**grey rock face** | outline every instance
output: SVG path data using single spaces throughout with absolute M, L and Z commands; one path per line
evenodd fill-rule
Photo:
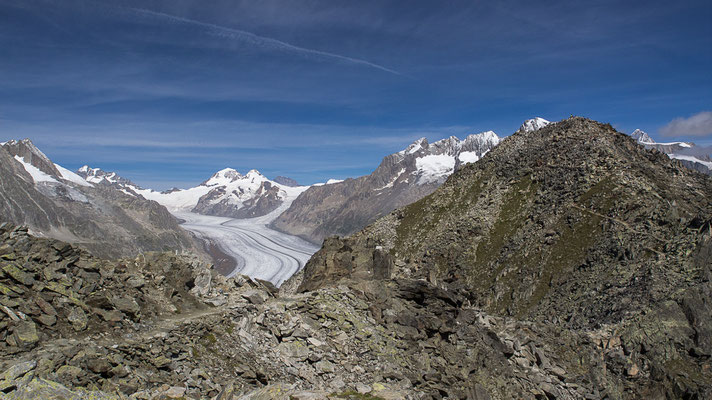
M 676 160 L 686 167 L 692 170 L 694 170 L 707 175 L 712 175 L 712 169 L 709 168 L 705 165 L 698 162 L 693 161 L 689 160 Z
M 128 195 L 110 186 L 98 185 L 83 185 L 64 179 L 53 163 L 28 140 L 11 141 L 0 147 L 0 220 L 28 226 L 35 232 L 81 245 L 98 255 L 110 257 L 129 256 L 143 251 L 175 249 L 201 253 L 200 248 L 187 233 L 178 225 L 178 221 L 162 206 L 154 202 Z M 54 182 L 35 182 L 18 161 L 14 159 L 15 154 L 53 178 Z
M 275 182 L 282 185 L 291 187 L 295 187 L 299 186 L 298 182 L 296 180 L 286 177 L 282 176 L 278 176 L 274 178 L 274 182 Z
M 693 280 L 682 279 L 702 292 L 688 293 L 680 303 L 666 297 L 645 315 L 595 329 L 576 329 L 548 320 L 527 320 L 491 313 L 471 305 L 470 293 L 456 281 L 442 282 L 398 277 L 400 262 L 389 263 L 377 246 L 360 249 L 358 240 L 334 249 L 345 254 L 337 262 L 351 262 L 355 274 L 333 286 L 298 294 L 268 295 L 273 289 L 243 277 L 226 279 L 216 274 L 202 296 L 190 289 L 207 268 L 184 258 L 162 254 L 117 261 L 100 260 L 63 243 L 33 238 L 22 230 L 6 224 L 0 228 L 0 248 L 13 248 L 0 256 L 0 263 L 25 260 L 21 267 L 36 281 L 29 287 L 18 273 L 0 275 L 0 288 L 7 288 L 1 302 L 29 320 L 53 310 L 60 316 L 54 329 L 36 326 L 39 340 L 34 347 L 21 348 L 0 340 L 0 390 L 10 399 L 159 399 L 163 398 L 248 399 L 313 399 L 346 398 L 407 399 L 468 398 L 473 399 L 545 398 L 588 399 L 614 395 L 635 398 L 709 398 L 711 374 L 706 366 L 709 326 L 709 278 L 702 287 Z M 121 313 L 119 320 L 110 324 L 102 320 L 102 312 L 114 309 L 109 296 L 132 297 L 141 310 L 138 322 Z M 705 266 L 712 249 L 712 228 L 705 225 L 694 229 L 706 235 L 699 250 L 690 256 L 696 268 Z M 87 330 L 77 333 L 64 316 L 78 306 L 88 315 Z M 0 319 L 0 335 L 4 335 L 13 323 L 5 313 Z M 128 283 L 130 277 L 145 281 L 140 288 Z M 88 273 L 97 273 L 97 277 L 84 280 Z
M 24 139 L 22 140 L 11 140 L 3 144 L 2 147 L 13 157 L 17 156 L 22 158 L 27 162 L 36 167 L 41 171 L 50 176 L 58 176 L 59 172 L 54 165 L 45 154 L 38 149 L 29 139 Z

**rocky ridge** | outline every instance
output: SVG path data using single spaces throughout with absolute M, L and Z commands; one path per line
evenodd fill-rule
M 369 175 L 323 186 L 312 186 L 297 197 L 289 208 L 272 223 L 271 227 L 282 232 L 298 236 L 313 243 L 320 243 L 325 237 L 336 234 L 345 235 L 356 231 L 396 208 L 413 202 L 433 192 L 451 173 L 467 163 L 475 162 L 499 143 L 499 137 L 492 131 L 469 135 L 462 141 L 453 136 L 430 144 L 426 138 L 420 138 L 403 150 L 385 157 L 377 169 Z
M 576 116 L 535 131 L 522 130 L 508 138 L 477 163 L 459 169 L 436 192 L 381 219 L 350 238 L 330 238 L 297 277 L 286 285 L 305 292 L 336 284 L 385 279 L 417 279 L 462 297 L 480 311 L 517 321 L 539 324 L 578 337 L 597 337 L 603 332 L 613 333 L 600 358 L 602 366 L 586 368 L 591 372 L 604 365 L 610 376 L 574 382 L 603 391 L 611 398 L 708 398 L 712 393 L 710 374 L 712 347 L 711 305 L 709 299 L 712 261 L 712 179 L 686 168 L 656 150 L 647 150 L 611 127 Z
M 621 333 L 609 328 L 588 332 L 573 332 L 551 324 L 524 321 L 489 314 L 471 306 L 463 294 L 413 279 L 365 280 L 301 294 L 278 292 L 270 285 L 240 277 L 224 279 L 196 260 L 162 254 L 117 261 L 99 260 L 67 244 L 29 236 L 25 229 L 2 223 L 0 230 L 1 287 L 0 344 L 0 389 L 6 399 L 176 399 L 180 398 L 247 399 L 413 399 L 620 398 L 626 387 L 605 386 L 625 373 L 631 380 L 644 381 L 649 378 L 642 364 L 635 364 L 620 339 Z
M 0 224 L 0 346 L 0 388 L 3 398 L 20 399 L 166 399 L 175 398 L 252 399 L 539 399 L 708 398 L 712 393 L 712 304 L 712 230 L 709 177 L 688 170 L 657 151 L 647 151 L 610 127 L 577 117 L 535 131 L 520 130 L 477 163 L 463 167 L 432 195 L 396 211 L 349 238 L 329 238 L 304 271 L 277 291 L 270 285 L 240 277 L 224 279 L 200 261 L 161 253 L 117 261 L 101 260 L 62 242 L 31 237 L 24 228 Z

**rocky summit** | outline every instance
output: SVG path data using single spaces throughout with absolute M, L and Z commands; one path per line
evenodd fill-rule
M 548 380 L 561 392 L 571 383 L 611 398 L 707 398 L 711 397 L 710 357 L 712 345 L 710 268 L 712 264 L 712 179 L 690 170 L 656 150 L 645 150 L 631 138 L 606 125 L 582 118 L 574 117 L 533 131 L 522 130 L 508 138 L 477 163 L 463 167 L 433 194 L 394 212 L 349 238 L 330 238 L 291 284 L 303 292 L 343 282 L 384 279 L 414 279 L 463 297 L 466 304 L 515 324 L 526 321 L 562 331 L 555 337 L 541 337 L 553 349 L 564 349 L 563 341 L 576 348 L 577 357 L 560 352 L 557 359 L 570 364 L 561 366 L 567 373 L 562 380 Z M 584 338 L 605 341 L 595 359 L 585 360 L 586 347 L 573 343 Z M 523 360 L 516 354 L 511 361 Z
M 24 227 L 0 224 L 0 391 L 6 399 L 515 399 L 706 399 L 712 397 L 712 180 L 653 150 L 647 150 L 610 126 L 581 118 L 572 118 L 533 130 L 521 129 L 475 163 L 462 166 L 433 194 L 397 210 L 348 238 L 330 237 L 302 271 L 276 290 L 271 284 L 239 276 L 226 279 L 198 259 L 159 253 L 114 261 L 102 260 L 63 242 L 32 237 Z

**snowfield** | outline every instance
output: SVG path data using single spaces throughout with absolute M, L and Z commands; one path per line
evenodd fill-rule
M 175 216 L 186 221 L 181 226 L 205 240 L 210 241 L 236 261 L 236 268 L 226 276 L 230 277 L 239 274 L 246 275 L 250 277 L 270 281 L 278 287 L 287 279 L 304 267 L 309 258 L 320 248 L 297 237 L 272 230 L 266 226 L 290 206 L 291 201 L 285 203 L 271 213 L 261 217 L 246 219 L 238 219 L 209 216 L 183 211 L 173 211 Z
M 442 154 L 440 155 L 429 155 L 416 159 L 416 167 L 420 175 L 417 182 L 420 185 L 444 180 L 448 176 L 453 173 L 456 162 L 455 158 L 446 154 Z

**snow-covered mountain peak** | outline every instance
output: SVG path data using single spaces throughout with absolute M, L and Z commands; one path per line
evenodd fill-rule
M 257 182 L 257 183 L 269 181 L 265 176 L 255 169 L 251 170 L 244 175 L 232 168 L 225 168 L 215 173 L 207 180 L 200 185 L 205 186 L 212 187 L 229 185 L 239 181 Z
M 490 130 L 491 131 L 487 131 L 475 134 L 470 134 L 464 139 L 462 143 L 463 151 L 470 150 L 471 147 L 478 147 L 487 146 L 491 148 L 495 146 L 500 142 L 500 138 L 495 132 Z
M 490 131 L 486 131 L 475 134 L 471 134 L 467 136 L 465 140 L 471 139 L 476 139 L 484 141 L 491 141 L 493 140 L 498 141 L 499 139 L 498 135 L 493 131 L 489 130 Z
M 34 145 L 30 139 L 24 139 L 20 140 L 11 140 L 2 144 L 2 147 L 8 151 L 23 167 L 30 175 L 35 183 L 44 182 L 63 184 L 70 182 L 76 185 L 83 186 L 93 186 L 81 177 L 58 164 L 53 163 L 45 154 Z
M 636 129 L 629 135 L 639 142 L 644 143 L 655 143 L 655 141 L 645 132 L 639 129 Z
M 116 183 L 118 175 L 114 172 L 106 172 L 98 168 L 92 168 L 88 165 L 84 165 L 76 171 L 88 182 L 93 183 L 100 183 L 104 180 L 109 183 Z
M 540 129 L 550 124 L 552 122 L 539 117 L 534 117 L 536 118 L 526 120 L 520 127 L 517 132 L 526 132 L 526 133 L 535 131 Z
M 398 154 L 401 154 L 406 155 L 415 153 L 423 149 L 428 147 L 428 142 L 426 138 L 425 137 L 421 137 L 408 146 L 407 148 L 399 152 Z
M 470 134 L 463 141 L 453 135 L 429 144 L 426 138 L 418 139 L 405 149 L 385 158 L 380 168 L 386 171 L 387 176 L 379 175 L 379 183 L 385 183 L 387 187 L 392 187 L 401 181 L 406 182 L 405 176 L 413 175 L 417 178 L 412 181 L 419 185 L 443 182 L 458 166 L 477 161 L 488 151 L 499 143 L 500 139 L 494 131 L 486 131 L 475 134 Z M 405 175 L 400 172 L 403 167 L 416 169 Z M 398 176 L 391 176 L 395 172 Z
M 256 169 L 251 169 L 246 175 L 247 178 L 255 179 L 256 178 L 266 180 L 268 179 Z
M 77 172 L 84 174 L 89 177 L 93 177 L 99 175 L 103 175 L 104 171 L 99 168 L 93 168 L 88 165 L 84 165 L 77 170 Z
M 93 184 L 97 184 L 113 186 L 131 195 L 133 195 L 132 191 L 142 189 L 140 187 L 129 180 L 119 175 L 115 172 L 105 171 L 99 168 L 93 168 L 88 165 L 85 165 L 78 169 L 75 175 L 80 177 L 87 182 Z
M 225 168 L 220 170 L 215 173 L 207 180 L 200 185 L 202 186 L 212 186 L 225 185 L 244 178 L 238 171 L 232 168 Z

